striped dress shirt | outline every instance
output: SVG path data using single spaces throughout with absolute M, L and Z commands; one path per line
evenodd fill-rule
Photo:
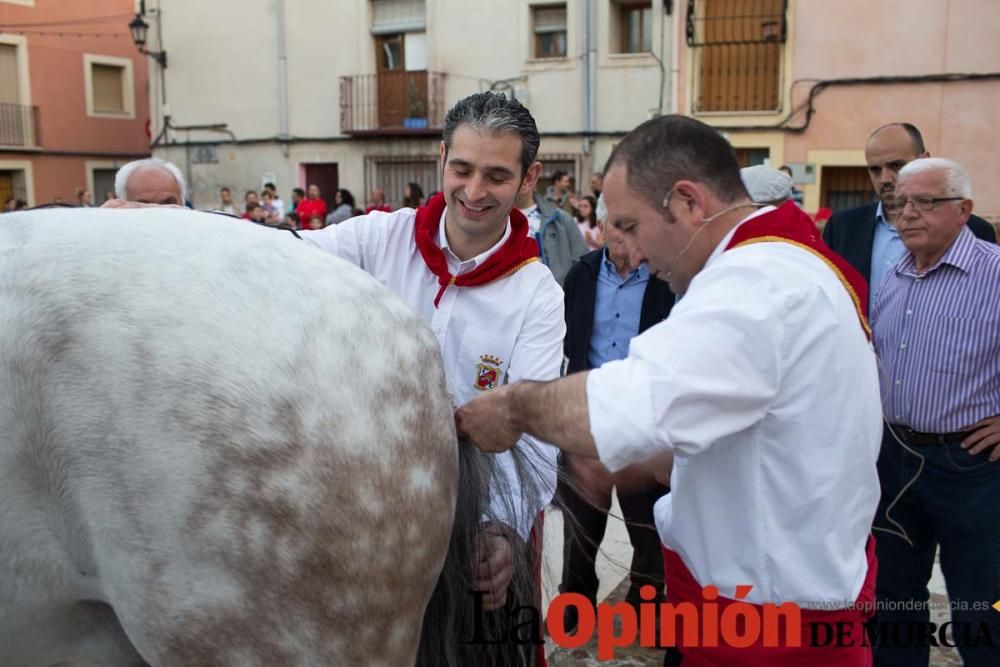
M 946 433 L 966 430 L 980 420 L 1000 414 L 1000 247 L 978 239 L 965 226 L 938 264 L 918 275 L 912 254 L 907 253 L 886 277 L 877 295 L 872 314 L 874 341 L 880 364 L 880 382 L 884 413 L 890 422 L 904 425 L 921 432 Z

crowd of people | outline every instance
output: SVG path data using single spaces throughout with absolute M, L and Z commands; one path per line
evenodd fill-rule
M 570 175 L 558 171 L 539 194 L 538 132 L 531 114 L 517 101 L 484 92 L 459 101 L 445 116 L 442 191 L 427 196 L 412 182 L 395 212 L 377 187 L 362 210 L 349 190 L 339 189 L 329 212 L 317 185 L 294 189 L 287 206 L 270 182 L 236 206 L 230 188 L 221 189 L 219 211 L 261 223 L 303 229 L 302 239 L 368 270 L 421 314 L 439 339 L 461 432 L 486 451 L 517 449 L 533 459 L 538 492 L 522 499 L 522 507 L 497 507 L 496 521 L 484 530 L 472 567 L 487 610 L 506 606 L 514 553 L 538 542 L 538 515 L 555 495 L 575 519 L 566 521 L 566 552 L 560 589 L 597 602 L 593 558 L 603 534 L 612 491 L 616 486 L 635 550 L 627 603 L 664 599 L 703 608 L 702 587 L 719 586 L 721 606 L 736 604 L 727 594 L 751 584 L 747 605 L 799 603 L 807 620 L 846 623 L 857 629 L 878 608 L 881 621 L 927 623 L 928 582 L 938 547 L 955 621 L 988 628 L 991 646 L 959 647 L 966 665 L 1000 665 L 1000 615 L 980 603 L 1000 600 L 1000 526 L 995 509 L 1000 480 L 1000 254 L 994 228 L 974 215 L 970 178 L 956 161 L 931 157 L 916 126 L 895 122 L 874 130 L 864 148 L 877 203 L 837 213 L 819 231 L 787 172 L 760 165 L 740 170 L 731 147 L 715 129 L 687 117 L 665 115 L 646 122 L 620 142 L 586 196 L 573 193 Z M 867 665 L 872 655 L 859 630 L 847 644 L 782 648 L 688 646 L 668 653 L 667 664 Z M 117 174 L 116 199 L 152 204 L 185 203 L 185 181 L 173 165 L 153 159 L 127 165 Z M 927 665 L 928 646 L 877 646 L 876 665 Z M 510 487 L 525 472 L 504 459 Z M 565 627 L 577 626 L 576 609 L 566 609 Z M 917 604 L 879 608 L 875 600 Z

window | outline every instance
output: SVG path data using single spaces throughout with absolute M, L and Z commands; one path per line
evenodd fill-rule
M 770 152 L 768 148 L 734 148 L 734 152 L 741 168 L 746 167 L 765 164 L 769 158 Z
M 579 157 L 572 154 L 548 154 L 537 157 L 542 164 L 542 170 L 536 184 L 535 192 L 544 197 L 548 189 L 552 184 L 552 178 L 557 171 L 567 173 L 571 178 L 571 187 L 576 188 L 578 184 L 578 169 Z
M 93 201 L 98 206 L 107 199 L 109 193 L 113 194 L 115 178 L 117 173 L 117 168 L 109 167 L 111 168 L 93 168 L 91 171 L 91 181 L 90 190 Z
M 425 158 L 417 156 L 371 156 L 366 159 L 366 179 L 368 183 L 366 194 L 358 199 L 366 198 L 371 189 L 377 187 L 383 189 L 387 204 L 394 209 L 402 206 L 405 188 L 408 183 L 417 183 L 422 189 L 425 199 L 433 192 L 439 191 L 439 164 L 437 159 L 429 156 Z
M 111 65 L 92 64 L 92 83 L 93 89 L 94 111 L 100 113 L 125 113 L 124 90 L 124 68 Z
M 99 117 L 135 118 L 135 110 L 132 59 L 85 54 L 84 57 L 87 110 L 88 115 Z
M 652 51 L 652 11 L 651 2 L 627 2 L 615 3 L 613 10 L 617 15 L 618 40 L 611 50 L 621 53 L 646 53 Z
M 783 47 L 786 37 L 785 10 L 787 0 L 690 0 L 687 18 L 687 44 L 695 50 L 697 58 L 698 89 L 694 102 L 695 112 L 713 112 L 778 111 L 781 105 L 780 80 Z
M 829 208 L 835 211 L 865 205 L 874 201 L 875 197 L 866 167 L 823 166 L 821 174 L 821 183 L 820 206 Z
M 567 56 L 567 12 L 565 3 L 560 5 L 540 6 L 531 7 L 534 36 L 534 58 L 562 58 Z

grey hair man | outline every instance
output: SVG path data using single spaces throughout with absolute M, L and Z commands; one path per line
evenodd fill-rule
M 174 164 L 156 157 L 152 157 L 127 163 L 117 171 L 115 182 L 115 196 L 120 200 L 149 204 L 168 205 L 185 205 L 187 194 L 185 181 L 181 172 Z

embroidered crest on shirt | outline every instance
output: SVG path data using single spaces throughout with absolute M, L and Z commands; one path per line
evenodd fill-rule
M 480 362 L 477 366 L 477 376 L 474 388 L 480 391 L 490 390 L 498 386 L 502 377 L 502 372 L 501 367 L 504 362 L 498 358 L 489 354 L 485 354 L 480 356 Z

